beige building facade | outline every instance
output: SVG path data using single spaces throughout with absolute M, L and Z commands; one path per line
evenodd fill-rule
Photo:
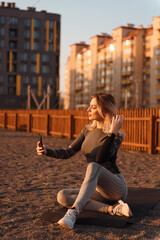
M 116 100 L 118 108 L 130 108 L 153 107 L 160 107 L 160 17 L 153 17 L 153 25 L 149 25 L 146 29 L 140 24 L 136 29 L 133 24 L 128 24 L 114 29 L 112 35 L 104 34 L 94 36 L 90 40 L 90 46 L 84 42 L 70 45 L 70 55 L 67 61 L 65 73 L 65 86 L 64 107 L 65 109 L 86 108 L 89 104 L 91 95 L 97 92 L 104 92 L 112 94 Z

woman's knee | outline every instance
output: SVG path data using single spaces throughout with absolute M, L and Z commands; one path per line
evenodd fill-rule
M 58 203 L 64 206 L 66 206 L 66 205 L 67 200 L 66 202 L 67 198 L 66 190 L 64 189 L 62 190 L 60 190 L 57 195 L 57 199 Z
M 88 164 L 86 172 L 86 176 L 87 178 L 91 176 L 98 176 L 98 175 L 101 165 L 99 165 L 99 164 L 95 162 L 92 162 Z
M 99 164 L 95 162 L 92 162 L 88 164 L 87 169 L 91 170 L 99 168 L 100 165 Z

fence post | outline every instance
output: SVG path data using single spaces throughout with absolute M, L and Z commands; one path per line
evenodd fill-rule
M 45 133 L 46 136 L 49 135 L 49 114 L 46 114 L 46 135 Z
M 7 113 L 5 111 L 4 116 L 4 128 L 8 127 L 7 126 Z
M 28 116 L 28 122 L 27 131 L 30 132 L 31 132 L 31 113 L 29 113 Z
M 70 114 L 69 117 L 69 134 L 68 138 L 71 140 L 73 137 L 74 121 L 74 119 L 72 114 Z
M 151 115 L 150 116 L 150 135 L 149 133 L 150 137 L 149 148 L 148 150 L 149 154 L 155 153 L 155 141 L 154 134 L 155 130 L 154 132 L 155 126 L 155 116 Z
M 17 131 L 18 127 L 18 115 L 19 114 L 15 113 L 15 131 Z

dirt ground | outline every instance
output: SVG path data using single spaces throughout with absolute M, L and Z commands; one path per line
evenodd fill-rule
M 67 240 L 71 239 L 80 240 L 101 240 L 105 239 L 116 240 L 131 240 L 135 239 L 156 240 L 160 239 L 160 203 L 144 218 L 137 222 L 124 228 L 109 228 L 90 226 L 76 225 L 74 229 L 69 231 L 60 228 L 58 225 L 43 221 L 40 217 L 44 211 L 58 209 L 59 206 L 56 200 L 56 195 L 59 190 L 63 188 L 71 188 L 80 187 L 82 182 L 86 167 L 85 157 L 80 153 L 76 154 L 72 159 L 65 160 L 51 159 L 50 157 L 38 156 L 36 153 L 36 144 L 38 140 L 38 134 L 34 134 L 23 132 L 16 132 L 9 130 L 0 129 L 0 220 L 0 239 L 5 240 L 13 240 L 17 239 L 22 240 L 49 240 L 53 239 L 60 240 Z M 143 187 L 160 188 L 160 155 L 156 154 L 152 155 L 145 153 L 119 149 L 117 163 L 122 173 L 125 177 L 129 187 Z M 67 139 L 48 136 L 49 137 L 43 137 L 43 141 L 48 148 L 64 148 L 68 146 L 71 141 Z

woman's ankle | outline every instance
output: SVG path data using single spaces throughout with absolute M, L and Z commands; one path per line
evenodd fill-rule
M 75 205 L 72 206 L 72 208 L 75 208 L 79 213 L 80 209 L 79 206 L 75 204 Z

